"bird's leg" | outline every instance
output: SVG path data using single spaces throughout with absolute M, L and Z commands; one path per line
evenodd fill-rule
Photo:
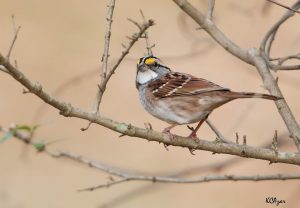
M 170 139 L 173 139 L 173 134 L 169 131 L 176 126 L 178 125 L 176 124 L 172 124 L 172 125 L 166 128 L 161 132 L 164 133 L 168 134 Z
M 197 134 L 196 134 L 199 129 L 203 123 L 207 118 L 206 116 L 206 118 L 200 121 L 196 127 L 188 137 L 189 137 L 196 140 L 197 138 Z

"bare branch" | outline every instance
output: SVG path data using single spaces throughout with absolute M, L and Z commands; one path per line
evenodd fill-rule
M 141 28 L 138 33 L 134 33 L 130 38 L 130 41 L 127 47 L 127 49 L 126 47 L 117 61 L 116 61 L 115 65 L 111 68 L 106 75 L 105 79 L 101 83 L 99 86 L 99 89 L 96 98 L 97 104 L 96 102 L 96 107 L 98 110 L 102 99 L 102 97 L 106 88 L 106 86 L 109 80 L 114 73 L 115 71 L 126 56 L 129 52 L 132 47 L 138 40 L 138 39 L 142 37 L 148 28 L 154 25 L 154 21 L 152 20 L 147 20 L 149 21 L 139 26 L 141 27 Z
M 104 50 L 103 55 L 101 61 L 102 61 L 102 65 L 100 73 L 100 79 L 99 86 L 103 83 L 105 82 L 107 75 L 108 66 L 109 52 L 110 41 L 111 33 L 111 27 L 113 20 L 113 15 L 115 4 L 115 0 L 110 0 L 110 2 L 107 6 L 108 8 L 106 16 L 105 32 L 104 43 Z M 99 110 L 99 104 L 100 106 L 102 96 L 98 96 L 103 94 L 104 93 L 100 91 L 103 90 L 99 87 L 97 93 L 95 104 L 93 110 L 94 113 L 97 114 Z M 84 130 L 88 129 L 91 124 L 90 122 L 88 125 Z
M 156 47 L 155 46 L 155 44 L 151 45 L 150 46 L 149 36 L 148 38 L 148 34 L 149 33 L 145 32 L 144 36 L 146 44 L 147 53 L 150 57 L 151 56 L 153 55 L 152 48 Z M 140 10 L 141 15 L 144 23 L 148 22 L 147 21 L 144 14 L 142 10 Z
M 14 31 L 14 37 L 11 44 L 9 48 L 9 50 L 6 56 L 6 57 L 9 61 L 10 57 L 10 56 L 12 52 L 14 46 L 18 36 L 18 34 L 21 28 L 21 26 L 18 26 L 16 29 L 16 24 L 15 22 L 14 15 L 12 15 L 12 20 Z
M 103 55 L 101 61 L 103 62 L 101 72 L 101 82 L 99 83 L 103 82 L 106 77 L 108 65 L 109 54 L 109 50 L 111 33 L 111 27 L 113 20 L 113 18 L 112 20 L 115 4 L 115 0 L 110 0 L 110 2 L 107 6 L 108 8 L 106 18 L 105 34 L 104 41 L 104 50 Z
M 135 175 L 127 176 L 117 181 L 106 184 L 91 187 L 83 189 L 80 189 L 80 191 L 92 191 L 96 189 L 110 186 L 118 184 L 123 182 L 130 181 L 149 181 L 155 183 L 179 183 L 183 184 L 190 183 L 200 183 L 218 181 L 251 181 L 258 182 L 256 181 L 277 180 L 296 180 L 300 179 L 300 174 L 271 174 L 269 175 L 213 175 L 203 176 L 192 178 L 176 178 L 160 176 L 153 176 Z
M 194 7 L 186 0 L 173 0 L 176 4 L 200 25 L 213 38 L 223 47 L 235 56 L 248 63 L 253 65 L 257 68 L 265 86 L 271 94 L 281 97 L 283 96 L 278 85 L 275 80 L 272 76 L 269 70 L 265 60 L 263 56 L 255 49 L 251 49 L 247 51 L 242 49 L 230 40 L 216 27 L 212 21 L 208 21 L 203 14 Z M 284 121 L 290 133 L 293 138 L 298 150 L 299 150 L 300 129 L 298 124 L 295 119 L 290 109 L 285 100 L 284 99 L 275 102 L 278 110 Z M 265 53 L 268 58 L 269 53 L 271 45 L 266 48 L 266 44 L 270 37 L 275 34 L 281 24 L 288 18 L 295 13 L 289 10 L 283 18 L 276 24 L 272 28 L 265 37 L 261 45 L 261 51 L 266 51 Z M 300 7 L 300 0 L 297 3 L 293 5 L 293 9 Z M 271 37 L 271 44 L 273 39 Z M 267 59 L 267 63 L 269 62 Z
M 91 191 L 102 188 L 107 188 L 111 186 L 116 185 L 128 181 L 149 181 L 163 183 L 200 183 L 214 181 L 252 181 L 275 180 L 283 180 L 300 179 L 300 174 L 283 174 L 261 175 L 251 175 L 247 176 L 241 175 L 242 176 L 232 175 L 213 175 L 203 176 L 191 178 L 180 178 L 175 176 L 186 174 L 188 173 L 185 171 L 171 174 L 170 176 L 155 176 L 143 175 L 130 172 L 114 167 L 110 166 L 98 161 L 90 159 L 76 153 L 65 151 L 51 151 L 47 149 L 47 146 L 44 146 L 40 151 L 44 152 L 48 154 L 53 157 L 58 158 L 64 157 L 89 166 L 90 167 L 110 174 L 121 178 L 116 180 L 110 176 L 110 180 L 107 183 L 78 190 L 79 191 Z M 206 169 L 219 170 L 227 166 L 227 165 L 237 161 L 237 158 L 233 158 L 233 159 L 211 165 L 202 168 Z M 25 143 L 33 145 L 35 144 L 32 140 L 32 134 L 25 135 L 15 130 L 14 136 Z M 278 138 L 276 132 L 274 137 Z M 5 130 L 1 129 L 1 131 L 8 132 Z
M 271 94 L 281 97 L 283 97 L 283 96 L 277 82 L 276 81 L 270 72 L 267 65 L 265 61 L 260 55 L 258 51 L 258 50 L 253 48 L 249 50 L 249 55 L 251 55 L 252 56 L 255 63 L 257 69 L 264 82 L 264 85 L 268 90 Z M 282 99 L 275 102 L 277 108 L 285 123 L 298 150 L 300 150 L 299 146 L 300 134 L 300 129 L 298 124 L 287 103 L 284 99 Z
M 54 157 L 65 157 L 81 163 L 87 164 L 89 166 L 116 176 L 120 177 L 122 179 L 109 181 L 108 183 L 79 190 L 80 191 L 93 191 L 93 190 L 119 184 L 128 181 L 147 181 L 165 183 L 198 183 L 214 181 L 252 181 L 273 180 L 300 179 L 300 174 L 283 174 L 261 175 L 250 175 L 246 176 L 228 175 L 213 175 L 203 176 L 192 178 L 182 178 L 167 176 L 152 176 L 136 174 L 121 170 L 104 164 L 94 160 L 89 159 L 81 155 L 74 153 L 63 151 L 59 151 Z
M 294 9 L 284 5 L 278 2 L 271 0 L 265 0 L 268 1 L 279 6 L 294 12 L 300 14 L 300 12 Z
M 104 188 L 108 188 L 114 185 L 115 185 L 125 182 L 129 181 L 129 179 L 125 178 L 123 178 L 118 180 L 112 181 L 110 181 L 105 184 L 103 184 L 91 187 L 81 189 L 77 190 L 80 192 L 85 191 L 93 191 L 97 189 Z
M 210 20 L 212 20 L 214 7 L 215 5 L 215 0 L 208 0 L 208 7 L 207 18 Z
M 238 58 L 249 64 L 254 65 L 253 61 L 249 56 L 246 50 L 241 49 L 239 46 L 226 37 L 224 33 L 213 23 L 213 21 L 207 19 L 205 15 L 198 10 L 193 6 L 186 0 L 173 0 L 180 8 L 196 22 L 198 23 L 200 27 L 204 29 L 217 43 L 230 53 L 237 57 Z
M 270 54 L 271 48 L 273 44 L 276 34 L 281 25 L 287 21 L 290 17 L 294 16 L 295 12 L 290 10 L 288 10 L 269 30 L 264 37 L 261 43 L 260 47 L 260 51 L 263 52 L 264 58 L 267 60 L 268 64 L 271 68 L 271 69 L 278 70 L 294 70 L 299 68 L 299 66 L 295 67 L 296 66 L 282 66 L 271 63 L 270 60 L 272 60 L 272 58 L 270 58 Z M 300 8 L 300 1 L 297 1 L 291 8 L 294 10 L 296 10 Z
M 228 143 L 234 143 L 232 142 L 231 141 L 226 139 L 217 128 L 213 125 L 209 119 L 207 119 L 205 120 L 208 125 L 214 132 L 218 138 L 219 139 L 223 142 Z

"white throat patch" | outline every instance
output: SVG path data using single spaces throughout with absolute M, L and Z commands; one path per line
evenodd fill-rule
M 140 84 L 144 84 L 153 79 L 157 77 L 158 76 L 157 73 L 156 73 L 151 70 L 147 70 L 143 72 L 141 71 L 139 71 L 137 75 L 137 82 Z

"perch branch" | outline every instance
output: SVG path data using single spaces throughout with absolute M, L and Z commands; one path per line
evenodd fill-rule
M 150 129 L 145 129 L 134 126 L 130 124 L 121 123 L 105 117 L 89 112 L 83 110 L 70 104 L 50 96 L 47 92 L 43 90 L 41 85 L 32 83 L 22 72 L 9 63 L 5 57 L 0 54 L 0 65 L 5 66 L 13 78 L 27 88 L 29 92 L 34 94 L 47 103 L 60 111 L 60 114 L 66 117 L 74 117 L 86 120 L 98 124 L 121 134 L 127 135 L 131 137 L 137 137 L 145 139 L 149 141 L 156 141 L 169 145 L 185 147 L 189 149 L 202 150 L 218 153 L 228 154 L 265 160 L 272 162 L 279 162 L 300 165 L 300 155 L 292 152 L 279 152 L 276 154 L 270 149 L 264 148 L 252 147 L 247 145 L 229 144 L 219 142 L 202 140 L 196 141 L 193 139 L 174 135 L 172 141 L 167 134 L 160 133 Z
M 137 137 L 145 139 L 149 141 L 156 141 L 169 145 L 185 147 L 191 149 L 210 151 L 216 153 L 221 153 L 266 160 L 272 162 L 279 162 L 300 165 L 300 155 L 292 152 L 282 152 L 280 151 L 275 155 L 272 149 L 252 147 L 247 145 L 229 144 L 218 142 L 202 140 L 196 141 L 192 139 L 175 135 L 171 141 L 168 135 L 149 129 L 145 129 L 134 126 L 130 124 L 121 123 L 105 117 L 97 115 L 93 113 L 85 111 L 77 107 L 75 107 L 70 104 L 55 98 L 51 96 L 43 90 L 41 85 L 32 83 L 23 73 L 12 65 L 0 54 L 0 65 L 4 65 L 8 70 L 13 78 L 27 88 L 28 91 L 36 95 L 45 102 L 59 110 L 61 115 L 68 117 L 74 117 L 83 119 L 100 125 L 119 133 L 133 137 Z

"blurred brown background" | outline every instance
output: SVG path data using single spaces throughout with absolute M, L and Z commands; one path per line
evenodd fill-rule
M 18 208 L 63 207 L 220 207 L 271 207 L 276 205 L 265 204 L 265 197 L 275 197 L 287 201 L 279 207 L 298 207 L 300 188 L 300 181 L 236 182 L 217 182 L 198 184 L 152 184 L 148 182 L 130 182 L 112 187 L 91 192 L 76 192 L 81 188 L 106 183 L 109 175 L 65 159 L 56 159 L 41 153 L 15 139 L 11 139 L 0 145 L 0 207 Z M 12 14 L 22 28 L 11 59 L 17 59 L 19 68 L 33 80 L 39 81 L 47 91 L 82 108 L 90 109 L 96 94 L 100 61 L 103 52 L 104 20 L 107 1 L 54 0 L 50 1 L 30 0 L 1 0 L 0 13 L 0 50 L 2 54 L 6 53 L 13 37 Z M 5 73 L 0 73 L 0 125 L 7 128 L 11 123 L 24 124 L 42 124 L 36 133 L 35 139 L 48 141 L 59 140 L 48 148 L 66 150 L 78 153 L 111 165 L 148 174 L 165 174 L 227 160 L 233 157 L 226 155 L 213 155 L 209 152 L 197 151 L 195 157 L 185 149 L 171 146 L 167 152 L 162 144 L 126 137 L 118 138 L 119 135 L 100 126 L 92 125 L 88 131 L 82 132 L 80 128 L 86 126 L 87 122 L 73 118 L 65 118 L 58 115 L 58 111 L 48 106 L 43 106 L 41 100 L 30 94 L 22 95 L 23 87 Z M 139 9 L 143 10 L 146 16 L 155 20 L 156 24 L 149 32 L 151 42 L 156 44 L 153 52 L 163 60 L 165 64 L 175 70 L 193 74 L 205 78 L 232 89 L 242 91 L 266 92 L 262 87 L 262 82 L 255 69 L 229 54 L 210 39 L 203 30 L 195 30 L 198 26 L 181 12 L 172 1 L 144 0 L 117 1 L 113 23 L 110 59 L 112 63 L 122 52 L 121 43 L 127 43 L 126 35 L 130 35 L 138 29 L 126 20 L 127 17 L 141 21 Z M 248 145 L 259 146 L 271 141 L 275 129 L 279 131 L 280 141 L 286 141 L 280 150 L 291 151 L 295 150 L 291 141 L 287 136 L 286 128 L 273 102 L 264 100 L 253 99 L 235 101 L 220 108 L 211 115 L 210 119 L 226 137 L 234 140 L 236 132 L 247 135 Z M 257 47 L 268 29 L 286 10 L 274 5 L 265 6 L 265 0 L 243 1 L 226 0 L 216 2 L 215 15 L 215 22 L 227 36 L 244 48 Z M 136 60 L 145 54 L 145 44 L 143 39 L 135 45 L 110 82 L 101 106 L 102 115 L 142 127 L 148 120 L 157 131 L 168 125 L 147 114 L 140 105 L 134 81 Z M 197 172 L 193 175 L 218 174 L 252 174 L 297 173 L 299 168 L 291 165 L 277 164 L 270 165 L 265 160 L 243 159 L 218 173 L 204 172 Z M 299 52 L 300 43 L 299 28 L 300 18 L 296 15 L 280 29 L 274 45 L 273 56 L 281 56 Z M 278 72 L 280 86 L 296 117 L 300 116 L 300 102 L 299 97 L 300 77 L 299 72 Z M 214 139 L 216 135 L 204 124 L 199 133 L 200 138 Z M 175 129 L 175 133 L 182 135 L 188 134 L 187 128 L 183 126 Z M 206 1 L 193 1 L 194 5 L 205 10 Z M 67 84 L 73 77 L 83 77 Z M 287 5 L 291 5 L 293 1 L 282 1 Z

